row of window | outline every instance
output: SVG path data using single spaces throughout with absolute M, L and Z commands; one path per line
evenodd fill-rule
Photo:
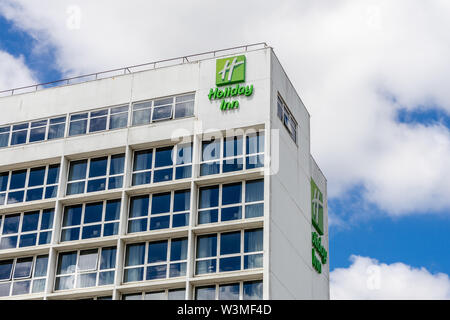
M 260 217 L 264 215 L 264 179 L 258 179 L 200 187 L 199 188 L 197 206 L 198 211 L 197 220 L 197 225 Z M 191 207 L 191 189 L 184 189 L 130 197 L 127 232 L 133 233 L 188 226 Z M 65 206 L 63 211 L 60 242 L 72 241 L 111 236 L 118 234 L 121 211 L 121 199 L 113 199 Z M 7 249 L 49 244 L 52 237 L 54 214 L 54 208 L 20 213 L 0 215 L 0 250 Z
M 202 142 L 202 161 L 200 165 L 200 175 L 209 175 L 255 168 L 264 166 L 264 134 L 260 132 L 241 136 Z M 170 146 L 135 151 L 133 155 L 132 177 L 131 182 L 132 186 L 189 178 L 192 176 L 192 143 L 184 143 Z M 71 195 L 117 189 L 124 187 L 125 163 L 125 153 L 71 161 L 69 167 L 67 178 L 66 195 Z M 60 164 L 10 171 L 0 173 L 0 205 L 11 204 L 53 198 L 57 197 Z M 244 149 L 244 140 L 246 141 Z
M 200 275 L 208 273 L 224 272 L 262 268 L 263 246 L 263 228 L 201 235 L 196 237 L 196 265 L 195 274 Z M 187 237 L 128 244 L 126 244 L 123 283 L 182 277 L 186 277 L 188 238 Z M 54 287 L 55 291 L 112 285 L 115 281 L 117 247 L 104 247 L 92 249 L 83 249 L 66 252 L 60 252 L 58 256 Z M 44 292 L 47 277 L 48 261 L 48 255 L 9 259 L 0 261 L 0 297 Z M 197 298 L 207 297 L 206 291 L 210 292 L 211 287 L 205 287 L 205 292 Z M 242 293 L 238 288 L 237 297 L 242 297 Z M 231 294 L 237 293 L 234 286 Z M 161 292 L 157 295 L 161 298 Z
M 277 115 L 280 120 L 281 120 L 294 142 L 297 143 L 297 122 L 296 120 L 290 111 L 283 99 L 278 95 L 277 100 Z
M 123 105 L 94 111 L 74 114 L 70 115 L 68 129 L 66 134 L 66 128 L 67 116 L 63 116 L 0 127 L 0 148 L 17 145 L 61 138 L 65 136 L 72 136 L 114 129 L 124 128 L 129 125 L 129 105 Z M 131 125 L 134 126 L 164 120 L 176 119 L 193 116 L 194 112 L 194 102 L 195 94 L 187 94 L 178 96 L 135 103 L 132 104 L 132 110 Z

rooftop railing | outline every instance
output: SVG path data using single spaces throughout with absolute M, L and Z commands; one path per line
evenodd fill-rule
M 9 96 L 25 93 L 33 92 L 52 87 L 57 87 L 79 83 L 128 74 L 135 72 L 155 69 L 163 67 L 189 63 L 216 57 L 216 56 L 237 53 L 239 52 L 260 49 L 269 47 L 265 42 L 251 44 L 218 50 L 217 50 L 194 54 L 175 58 L 167 59 L 136 65 L 115 69 L 94 73 L 67 78 L 59 80 L 22 87 L 0 91 L 0 97 Z

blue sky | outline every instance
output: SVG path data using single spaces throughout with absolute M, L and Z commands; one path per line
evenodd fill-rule
M 396 274 L 395 263 L 426 270 L 432 292 L 435 288 L 436 273 L 450 274 L 450 165 L 450 96 L 448 88 L 450 67 L 447 57 L 450 52 L 448 33 L 450 9 L 447 4 L 431 1 L 425 12 L 420 0 L 382 1 L 377 6 L 370 1 L 336 3 L 327 1 L 320 4 L 311 4 L 304 1 L 287 1 L 273 9 L 270 4 L 244 4 L 249 9 L 245 21 L 233 16 L 226 26 L 209 27 L 226 7 L 209 8 L 199 2 L 166 8 L 166 3 L 132 0 L 140 5 L 126 6 L 117 2 L 60 1 L 56 3 L 46 0 L 38 4 L 25 1 L 0 0 L 0 50 L 23 59 L 26 66 L 40 82 L 56 80 L 69 75 L 93 72 L 187 54 L 260 41 L 267 41 L 274 49 L 311 115 L 312 153 L 328 179 L 329 209 L 332 222 L 330 229 L 330 270 L 341 268 L 364 277 L 356 267 L 359 261 L 349 260 L 351 256 L 369 257 L 378 261 L 364 262 L 386 267 L 387 272 Z M 344 286 L 336 272 L 331 284 L 349 293 L 345 297 L 356 298 L 351 290 Z M 388 99 L 380 94 L 379 87 L 390 94 Z M 437 282 L 450 288 L 448 278 Z M 388 297 L 392 288 L 386 288 L 381 291 Z M 450 298 L 449 290 L 439 298 Z M 409 288 L 406 284 L 403 288 L 406 297 Z M 159 32 L 162 24 L 166 26 L 164 33 Z M 417 275 L 410 269 L 411 280 Z M 73 12 L 81 14 L 74 20 Z M 370 292 L 363 298 L 372 298 Z

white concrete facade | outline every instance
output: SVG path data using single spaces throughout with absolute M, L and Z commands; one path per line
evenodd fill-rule
M 0 262 L 8 259 L 48 254 L 49 259 L 45 292 L 6 296 L 0 299 L 74 299 L 105 296 L 120 299 L 127 294 L 179 288 L 185 288 L 185 299 L 195 299 L 195 287 L 262 280 L 263 299 L 329 299 L 329 261 L 322 266 L 322 273 L 316 273 L 311 262 L 311 233 L 314 229 L 311 222 L 311 196 L 310 179 L 312 178 L 324 195 L 323 206 L 324 233 L 322 243 L 329 255 L 328 242 L 327 187 L 325 178 L 310 153 L 310 116 L 271 47 L 228 55 L 244 54 L 246 58 L 246 84 L 253 84 L 255 92 L 249 97 L 238 97 L 239 109 L 224 111 L 220 110 L 220 100 L 210 101 L 207 96 L 211 88 L 215 88 L 216 58 L 208 59 L 55 88 L 0 98 L 1 119 L 0 127 L 67 115 L 65 137 L 58 139 L 10 146 L 0 149 L 0 173 L 60 163 L 60 171 L 56 198 L 0 205 L 0 216 L 50 208 L 55 208 L 52 238 L 50 244 L 0 250 Z M 196 240 L 199 235 L 263 228 L 263 266 L 253 269 L 195 275 Z M 229 129 L 251 130 L 265 130 L 264 145 L 265 167 L 201 176 L 200 165 L 204 136 L 209 134 L 226 135 Z M 204 224 L 197 224 L 199 187 L 249 180 L 264 179 L 264 216 Z M 175 238 L 188 238 L 186 276 L 125 283 L 123 278 L 126 248 L 128 244 Z M 110 285 L 55 291 L 55 277 L 59 252 L 100 247 L 116 246 L 117 250 L 114 283 Z M 180 189 L 190 189 L 189 224 L 182 227 L 132 233 L 127 232 L 130 197 Z M 175 145 L 182 138 L 192 138 L 192 178 L 132 186 L 133 155 L 136 150 Z M 64 242 L 60 241 L 63 214 L 65 206 L 109 199 L 122 199 L 118 233 L 111 236 Z M 72 195 L 65 195 L 70 161 L 118 154 L 125 153 L 124 182 L 122 188 Z M 132 103 L 190 93 L 195 94 L 194 115 L 189 117 L 132 126 Z M 70 114 L 124 105 L 129 106 L 128 123 L 125 128 L 68 136 Z M 297 142 L 293 141 L 285 127 L 277 116 L 277 96 L 282 97 L 297 122 Z

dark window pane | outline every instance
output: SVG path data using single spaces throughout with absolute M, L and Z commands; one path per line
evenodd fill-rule
M 248 181 L 246 183 L 246 202 L 259 201 L 263 200 L 264 198 L 264 182 L 263 178 L 258 180 Z
M 49 244 L 51 240 L 52 233 L 51 231 L 49 232 L 41 232 L 39 236 L 39 243 L 37 244 L 42 245 Z
M 65 208 L 64 216 L 63 221 L 63 227 L 79 225 L 81 221 L 82 205 L 76 205 L 74 206 L 70 206 Z
M 150 242 L 148 246 L 148 263 L 152 263 L 164 261 L 167 261 L 167 248 L 168 244 L 166 239 L 165 241 Z
M 127 245 L 126 258 L 125 262 L 125 266 L 131 266 L 140 265 L 144 264 L 145 254 L 145 245 L 144 243 L 141 243 L 137 244 L 133 244 Z
M 246 138 L 246 142 L 247 154 L 250 154 L 264 152 L 264 133 L 252 133 L 254 134 L 249 134 Z
M 140 232 L 147 231 L 147 218 L 143 219 L 131 220 L 129 222 L 128 229 L 128 233 Z
M 72 289 L 74 285 L 74 280 L 75 280 L 74 276 L 67 276 L 63 277 L 57 277 L 55 283 L 55 290 L 63 290 Z
M 30 137 L 29 142 L 32 142 L 45 140 L 46 129 L 45 125 L 44 127 L 30 129 Z
M 218 206 L 219 192 L 219 187 L 217 186 L 211 186 L 209 187 L 204 187 L 200 188 L 199 204 L 199 208 L 205 208 L 214 207 Z
M 12 296 L 13 295 L 17 295 L 28 294 L 30 290 L 31 285 L 31 281 L 22 281 L 18 282 L 15 282 L 13 286 Z
M 230 204 L 239 203 L 242 201 L 242 183 L 238 182 L 240 183 L 225 184 L 223 185 L 222 190 L 222 205 L 226 205 Z
M 59 170 L 60 166 L 58 163 L 57 165 L 53 165 L 49 166 L 47 177 L 47 184 L 54 184 L 58 183 L 59 175 Z
M 115 155 L 111 156 L 110 165 L 110 175 L 121 174 L 124 172 L 124 167 L 125 155 L 123 154 L 118 154 L 120 155 Z
M 48 136 L 48 140 L 60 138 L 64 137 L 65 129 L 65 123 L 61 123 L 59 124 L 50 125 L 49 127 Z
M 115 268 L 116 260 L 116 249 L 115 247 L 111 247 L 109 248 L 103 248 L 102 250 L 100 268 L 102 270 Z
M 242 155 L 243 151 L 242 152 L 243 146 L 243 139 L 242 135 L 237 137 L 226 137 L 224 140 L 224 153 L 223 157 L 230 157 L 235 156 Z
M 173 228 L 186 226 L 189 225 L 189 213 L 184 213 L 186 214 L 174 214 L 173 217 L 172 226 Z
M 86 178 L 86 176 L 87 160 L 82 160 L 78 161 L 73 161 L 70 163 L 69 174 L 69 178 L 68 176 L 69 181 L 78 180 L 80 180 Z
M 33 212 L 25 213 L 23 217 L 22 228 L 22 232 L 33 231 L 38 229 L 38 225 L 40 212 L 38 211 Z
M 259 155 L 251 156 L 246 157 L 246 169 L 250 169 L 263 167 L 264 165 L 264 155 L 262 154 Z
M 238 207 L 232 207 L 222 208 L 221 219 L 221 221 L 227 221 L 241 219 L 242 215 L 242 207 L 240 206 L 236 206 Z
M 244 252 L 253 252 L 262 251 L 263 249 L 263 229 L 256 229 L 252 230 L 246 230 L 244 234 Z
M 195 299 L 198 300 L 214 300 L 215 298 L 215 290 L 216 292 L 215 286 L 209 286 L 205 287 L 197 287 L 196 290 Z
M 135 217 L 144 216 L 148 215 L 149 197 L 147 196 L 138 196 L 140 197 L 135 197 L 131 198 L 130 213 L 129 217 L 131 218 Z
M 110 116 L 110 122 L 109 129 L 125 128 L 127 126 L 128 118 L 128 113 L 122 113 L 120 114 L 115 114 Z
M 53 225 L 53 223 L 54 209 L 47 209 L 42 212 L 41 226 L 40 230 L 51 229 Z
M 172 157 L 173 151 L 173 147 L 163 147 L 165 148 L 160 148 L 156 149 L 155 158 L 155 168 L 160 167 L 169 166 L 173 165 Z
M 104 225 L 104 229 L 103 236 L 108 236 L 117 235 L 118 233 L 118 231 L 119 223 L 107 223 L 105 224 Z
M 82 239 L 86 239 L 100 237 L 101 235 L 101 225 L 91 225 L 89 226 L 84 226 L 83 229 L 82 235 Z
M 192 163 L 192 145 L 193 144 L 190 143 L 186 144 L 181 144 L 177 145 L 177 152 L 176 163 L 177 165 L 184 164 L 188 164 Z
M 19 247 L 23 247 L 34 246 L 36 245 L 37 235 L 36 233 L 31 233 L 33 234 L 27 234 L 21 235 L 19 243 Z
M 176 167 L 176 170 L 175 179 L 183 179 L 190 178 L 192 175 L 192 166 L 189 165 L 189 166 Z
M 9 132 L 7 133 L 0 134 L 0 148 L 7 147 L 9 143 Z
M 261 254 L 255 254 L 251 255 L 248 255 L 244 256 L 244 269 L 260 268 L 263 267 L 263 255 Z
M 0 173 L 0 191 L 6 191 L 8 186 L 9 174 L 8 172 L 3 172 L 5 173 Z
M 264 204 L 262 203 L 258 203 L 260 204 L 246 205 L 245 208 L 245 218 L 250 218 L 263 216 L 264 214 Z
M 174 206 L 173 211 L 176 212 L 182 211 L 186 211 L 190 210 L 190 190 L 179 190 L 174 192 Z
M 67 195 L 79 194 L 84 192 L 85 187 L 85 183 L 83 180 L 82 182 L 70 183 L 67 186 Z
M 32 257 L 28 258 L 23 258 L 17 259 L 17 260 L 14 271 L 14 279 L 23 278 L 27 278 L 31 277 L 31 273 L 33 261 Z
M 171 192 L 166 192 L 168 193 L 153 194 L 152 199 L 152 208 L 151 212 L 152 214 L 165 213 L 169 212 L 170 210 Z
M 141 151 L 136 151 L 134 154 L 133 170 L 136 171 L 144 170 L 153 168 L 152 167 L 152 150 L 145 150 Z
M 93 118 L 92 117 L 90 121 L 89 132 L 94 132 L 99 131 L 106 130 L 107 117 L 105 116 L 103 117 Z
M 188 240 L 187 238 L 183 238 L 181 239 L 173 239 L 171 242 L 171 248 L 170 261 L 174 261 L 183 260 L 187 259 L 187 250 Z
M 15 145 L 22 144 L 26 143 L 27 135 L 27 130 L 22 130 L 24 131 L 13 131 L 11 141 L 11 145 Z
M 110 190 L 120 188 L 122 188 L 123 184 L 123 176 L 117 176 L 115 177 L 110 177 L 108 180 L 108 189 Z
M 214 260 L 206 260 L 198 261 L 196 265 L 196 274 L 215 273 L 216 271 L 216 259 L 212 259 Z
M 215 235 L 206 235 L 202 236 L 197 237 L 197 258 L 211 257 L 217 255 L 217 236 Z
M 103 202 L 100 202 L 96 203 L 92 203 L 86 204 L 85 209 L 84 221 L 83 221 L 85 224 L 88 223 L 98 222 L 102 220 L 102 218 Z
M 150 223 L 150 230 L 154 230 L 168 228 L 170 227 L 170 216 L 168 215 L 164 216 L 151 218 Z
M 185 276 L 186 274 L 186 263 L 172 263 L 171 265 L 170 263 L 169 277 L 176 277 Z
M 216 174 L 220 173 L 220 163 L 218 162 L 212 162 L 210 163 L 204 163 L 200 165 L 200 175 L 202 176 Z
M 222 165 L 223 163 L 223 173 L 232 172 L 236 171 L 243 170 L 243 158 L 237 158 L 233 159 L 229 159 L 223 160 Z
M 38 256 L 36 259 L 34 274 L 35 277 L 47 276 L 48 256 L 46 255 L 44 256 Z
M 132 185 L 134 186 L 136 185 L 149 184 L 151 180 L 151 172 L 143 172 L 139 173 L 133 174 L 132 179 Z
M 105 221 L 107 221 L 118 220 L 120 217 L 120 212 L 121 200 L 119 199 L 115 200 L 108 200 L 106 206 L 105 217 Z
M 154 178 L 153 182 L 156 183 L 158 182 L 169 181 L 173 179 L 173 169 L 171 168 L 167 169 L 157 170 L 154 171 Z
M 81 120 L 79 121 L 75 121 L 70 123 L 69 134 L 69 136 L 84 134 L 86 133 L 87 125 L 87 120 Z
M 0 261 L 0 280 L 9 280 L 11 277 L 11 273 L 13 265 L 13 259 L 9 260 Z
M 147 280 L 160 279 L 166 278 L 167 272 L 167 266 L 165 265 L 158 265 L 156 266 L 151 266 L 147 267 L 147 273 L 146 278 Z
M 90 164 L 89 173 L 89 177 L 94 177 L 105 176 L 106 174 L 107 166 L 107 162 L 108 158 L 107 157 L 103 157 L 101 158 L 91 159 Z
M 208 141 L 203 141 L 202 144 L 202 161 L 206 161 L 210 160 L 219 159 L 220 155 L 220 141 L 221 140 L 217 139 L 216 140 Z
M 45 192 L 45 199 L 55 198 L 57 195 L 57 186 L 49 186 L 51 187 L 46 187 Z
M 14 215 L 8 215 L 4 217 L 3 227 L 3 231 L 2 234 L 10 234 L 17 233 L 18 231 L 20 219 L 20 214 L 16 214 Z
M 219 264 L 219 272 L 224 272 L 240 270 L 241 268 L 241 259 L 240 255 L 235 257 L 221 258 Z
M 68 241 L 79 240 L 80 232 L 80 228 L 78 227 L 76 228 L 66 229 L 62 230 L 61 235 L 61 241 Z
M 231 232 L 227 233 L 222 233 L 221 235 L 220 250 L 220 255 L 239 253 L 240 251 L 241 236 L 241 232 Z
M 43 196 L 43 188 L 38 188 L 36 189 L 29 189 L 27 192 L 26 197 L 26 201 L 32 201 L 41 200 Z
M 10 190 L 23 188 L 25 187 L 25 183 L 27 172 L 27 170 L 20 170 L 16 171 L 13 171 L 11 176 L 10 189 Z

